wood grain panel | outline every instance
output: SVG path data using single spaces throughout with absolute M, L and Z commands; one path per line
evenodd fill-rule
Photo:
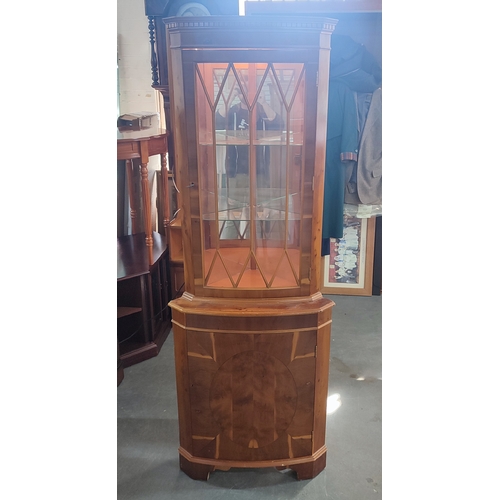
M 167 146 L 167 136 L 163 136 L 161 137 L 152 137 L 149 142 L 149 155 L 152 156 L 158 154 L 164 153 L 164 152 L 168 151 Z
M 276 315 L 266 317 L 264 321 L 262 317 L 256 316 L 246 316 L 242 311 L 242 315 L 238 317 L 227 317 L 198 315 L 190 317 L 189 327 L 193 329 L 201 328 L 215 331 L 219 330 L 234 331 L 251 331 L 260 332 L 264 330 L 276 332 L 316 327 L 317 325 L 317 317 L 311 314 L 294 316 Z
M 253 335 L 243 335 L 236 333 L 215 333 L 214 336 L 215 350 L 218 363 L 221 365 L 237 354 L 244 351 L 252 351 L 255 347 L 255 339 Z
M 185 329 L 179 328 L 174 328 L 174 347 L 176 371 L 176 383 L 178 406 L 179 432 L 180 446 L 191 450 L 191 415 L 189 389 L 190 382 L 187 361 L 187 350 Z M 178 320 L 181 314 L 176 311 Z
M 218 369 L 218 365 L 211 359 L 190 356 L 188 361 L 190 385 L 189 389 L 192 427 L 192 436 L 202 436 L 214 438 L 220 433 L 220 429 L 214 419 L 207 395 L 210 391 L 211 382 Z
M 254 335 L 255 349 L 261 352 L 266 353 L 276 358 L 286 366 L 290 362 L 292 358 L 293 338 L 294 334 L 290 333 L 274 333 L 272 334 L 258 334 Z
M 297 389 L 297 406 L 293 421 L 288 429 L 288 433 L 292 436 L 298 436 L 311 435 L 313 427 L 314 391 L 314 379 L 316 364 L 316 358 L 312 357 L 297 358 L 288 365 L 288 367 L 293 376 Z
M 299 358 L 310 357 L 314 357 L 316 348 L 317 339 L 315 329 L 310 331 L 297 332 L 293 334 L 293 346 L 291 356 L 291 360 Z
M 140 151 L 138 142 L 128 142 L 122 143 L 118 142 L 117 147 L 117 160 L 123 160 L 136 158 L 140 158 Z
M 214 378 L 211 391 L 210 404 L 214 417 L 227 437 L 242 447 L 253 448 L 261 448 L 273 442 L 286 430 L 293 418 L 297 399 L 297 393 L 292 375 L 285 365 L 273 356 L 257 351 L 245 351 L 231 358 L 222 365 Z M 280 389 L 276 390 L 278 379 Z
M 318 354 L 316 366 L 315 381 L 315 388 L 314 403 L 315 407 L 314 418 L 314 428 L 315 430 L 313 444 L 313 451 L 317 451 L 324 445 L 326 437 L 326 425 L 325 427 L 327 404 L 329 370 L 330 348 L 330 327 L 328 323 L 318 331 Z
M 212 333 L 200 332 L 194 331 L 190 331 L 187 340 L 188 344 L 188 355 L 191 356 L 206 357 L 215 361 L 215 335 Z

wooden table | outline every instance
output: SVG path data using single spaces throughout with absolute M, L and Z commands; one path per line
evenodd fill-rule
M 150 265 L 153 261 L 153 244 L 151 214 L 151 206 L 148 176 L 148 170 L 149 156 L 161 154 L 162 189 L 165 202 L 164 205 L 163 224 L 166 229 L 169 219 L 167 162 L 166 155 L 168 151 L 167 140 L 168 132 L 156 125 L 143 130 L 118 130 L 117 137 L 117 159 L 126 161 L 127 178 L 130 203 L 130 211 L 132 223 L 132 233 L 137 234 L 136 209 L 133 193 L 133 159 L 140 158 L 141 187 L 143 211 L 146 245 L 148 249 Z

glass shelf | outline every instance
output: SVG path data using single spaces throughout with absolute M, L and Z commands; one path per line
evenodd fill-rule
M 261 188 L 256 190 L 256 202 L 254 206 L 254 217 L 258 220 L 284 220 L 288 217 L 289 220 L 300 220 L 300 213 L 293 212 L 293 203 L 299 193 L 292 193 L 287 196 L 283 189 Z M 233 220 L 233 219 L 250 221 L 251 211 L 250 194 L 248 189 L 238 188 L 219 190 L 218 203 L 218 210 L 202 214 L 204 220 Z
M 285 146 L 289 139 L 289 144 L 302 146 L 302 134 L 298 133 L 283 131 L 257 131 L 251 143 L 248 130 L 238 131 L 240 130 L 216 130 L 216 146 L 236 145 L 249 146 L 250 144 L 257 146 Z M 200 145 L 205 146 L 214 144 L 212 138 L 204 134 L 204 137 L 200 139 Z

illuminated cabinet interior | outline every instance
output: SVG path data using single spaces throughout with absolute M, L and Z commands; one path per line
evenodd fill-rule
M 322 209 L 330 37 L 337 21 L 331 19 L 213 16 L 165 19 L 168 55 L 169 88 L 175 149 L 175 177 L 179 191 L 185 283 L 184 295 L 170 302 L 173 318 L 179 415 L 180 467 L 194 479 L 208 479 L 210 471 L 235 467 L 288 467 L 296 471 L 299 479 L 315 477 L 326 465 L 325 429 L 332 302 L 319 293 Z
M 198 119 L 199 152 L 202 163 L 199 177 L 202 227 L 203 281 L 204 287 L 268 289 L 300 287 L 300 245 L 301 223 L 308 227 L 304 232 L 309 234 L 312 212 L 311 199 L 306 208 L 307 216 L 302 218 L 303 136 L 304 110 L 304 64 L 227 63 L 223 65 L 203 63 L 197 66 L 196 95 L 200 112 Z M 274 121 L 268 118 L 260 102 L 265 102 L 275 112 Z

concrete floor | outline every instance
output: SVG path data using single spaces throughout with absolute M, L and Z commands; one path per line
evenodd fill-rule
M 125 377 L 117 391 L 118 422 L 117 426 L 118 474 L 117 499 L 121 500 L 192 499 L 291 499 L 376 500 L 382 498 L 382 373 L 381 296 L 365 297 L 327 296 L 334 301 L 330 360 L 329 391 L 335 412 L 328 414 L 326 443 L 328 450 L 326 468 L 315 479 L 298 481 L 291 470 L 279 471 L 272 469 L 235 469 L 213 472 L 207 482 L 192 480 L 178 468 L 178 430 L 173 343 L 173 334 L 169 335 L 158 356 L 125 369 Z

